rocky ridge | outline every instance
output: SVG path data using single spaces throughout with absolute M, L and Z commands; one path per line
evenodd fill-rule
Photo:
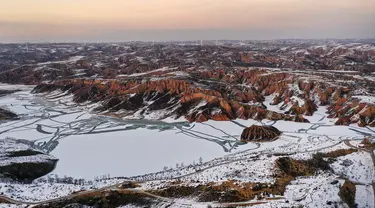
M 258 120 L 266 119 L 273 120 L 287 120 L 303 122 L 308 121 L 299 115 L 288 115 L 267 110 L 263 106 L 248 104 L 250 102 L 258 102 L 264 99 L 262 95 L 254 90 L 240 91 L 233 91 L 229 94 L 230 88 L 217 88 L 216 90 L 207 88 L 199 88 L 195 84 L 188 80 L 168 79 L 153 81 L 132 81 L 124 82 L 114 81 L 102 82 L 95 80 L 68 80 L 47 84 L 38 85 L 32 92 L 37 93 L 50 92 L 55 90 L 59 90 L 74 94 L 74 101 L 79 102 L 89 101 L 94 102 L 100 102 L 100 104 L 95 110 L 101 112 L 114 112 L 121 111 L 123 117 L 133 115 L 146 116 L 154 114 L 156 119 L 171 117 L 177 118 L 184 117 L 191 122 L 203 122 L 209 120 L 230 120 L 238 118 L 245 119 L 251 118 Z
M 85 79 L 68 79 L 39 85 L 34 89 L 33 93 L 44 93 L 58 90 L 74 94 L 74 101 L 79 102 L 89 101 L 100 104 L 95 110 L 103 113 L 118 113 L 119 117 L 130 118 L 139 118 L 162 119 L 168 117 L 184 117 L 191 122 L 203 122 L 209 120 L 253 119 L 258 120 L 284 120 L 300 122 L 309 122 L 304 116 L 313 116 L 319 106 L 326 106 L 330 118 L 337 118 L 336 125 L 348 125 L 352 123 L 356 123 L 362 126 L 374 126 L 375 113 L 373 103 L 365 102 L 352 96 L 356 93 L 351 86 L 339 85 L 325 81 L 323 77 L 319 77 L 314 74 L 307 78 L 297 73 L 285 71 L 275 71 L 264 69 L 247 69 L 239 68 L 228 70 L 199 70 L 185 69 L 183 77 L 171 75 L 169 71 L 161 72 L 157 75 L 151 76 L 147 74 L 115 80 Z M 267 109 L 266 104 L 274 106 L 278 111 Z M 265 97 L 274 97 L 270 103 L 265 103 Z
M 44 153 L 35 146 L 31 141 L 10 138 L 0 139 L 0 174 L 1 178 L 6 178 L 20 182 L 29 183 L 36 179 L 45 175 L 54 170 L 56 164 L 58 159 Z
M 13 120 L 18 119 L 18 118 L 17 114 L 14 113 L 10 111 L 0 108 L 0 120 Z

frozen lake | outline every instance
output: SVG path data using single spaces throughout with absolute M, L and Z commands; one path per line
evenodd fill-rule
M 31 88 L 22 87 L 22 91 L 0 98 L 0 106 L 16 113 L 20 116 L 20 120 L 0 123 L 0 138 L 11 137 L 22 139 L 32 140 L 48 152 L 59 159 L 56 169 L 53 173 L 63 176 L 81 177 L 88 179 L 92 179 L 97 176 L 110 174 L 111 177 L 120 176 L 131 176 L 149 173 L 163 170 L 163 166 L 172 167 L 182 163 L 186 165 L 199 162 L 200 157 L 205 161 L 244 149 L 253 148 L 255 144 L 248 144 L 244 145 L 237 140 L 242 132 L 243 127 L 233 124 L 212 121 L 204 124 L 189 124 L 183 121 L 174 121 L 170 120 L 160 121 L 139 121 L 135 120 L 125 121 L 109 117 L 93 115 L 84 110 L 68 100 L 44 98 L 30 93 Z

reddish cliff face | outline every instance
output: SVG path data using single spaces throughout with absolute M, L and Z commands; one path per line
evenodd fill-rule
M 375 106 L 363 103 L 350 103 L 340 108 L 336 111 L 333 111 L 330 117 L 334 118 L 338 118 L 338 119 L 335 124 L 338 125 L 344 125 L 357 124 L 361 127 L 369 126 L 371 127 L 375 127 Z
M 240 91 L 235 89 L 231 94 L 227 88 L 207 89 L 202 89 L 189 82 L 183 80 L 169 79 L 144 82 L 140 81 L 118 82 L 120 81 L 101 82 L 97 80 L 70 80 L 58 81 L 53 84 L 40 84 L 33 91 L 37 93 L 49 92 L 57 89 L 70 92 L 74 95 L 74 101 L 79 102 L 91 101 L 98 102 L 102 104 L 95 110 L 100 111 L 110 111 L 115 112 L 119 110 L 125 110 L 132 114 L 137 111 L 146 114 L 158 110 L 163 110 L 165 117 L 172 116 L 179 117 L 184 116 L 189 122 L 203 122 L 209 120 L 230 120 L 239 118 L 244 119 L 252 119 L 261 120 L 265 119 L 274 120 L 287 120 L 301 122 L 309 122 L 302 117 L 273 112 L 258 106 L 249 105 L 248 102 L 262 102 L 263 96 L 258 92 L 251 90 Z
M 293 105 L 290 110 L 285 113 L 289 113 L 293 115 L 301 115 L 312 116 L 317 109 L 317 105 L 312 101 L 308 98 L 307 99 L 306 97 L 305 102 L 302 106 L 299 106 L 298 101 L 297 103 L 293 103 Z
M 298 90 L 292 88 L 295 87 L 283 88 L 277 88 L 272 92 L 276 95 L 270 104 L 273 105 L 292 106 L 284 113 L 301 116 L 299 115 L 312 116 L 317 109 L 317 103 L 323 106 L 327 106 L 327 113 L 329 114 L 328 118 L 337 118 L 336 125 L 347 125 L 356 123 L 360 126 L 375 126 L 375 118 L 374 105 L 370 103 L 362 103 L 360 100 L 352 98 L 353 90 L 347 87 L 337 86 L 330 86 L 330 84 L 317 81 L 294 81 L 298 86 Z M 293 96 L 297 96 L 304 99 L 304 103 L 301 107 L 298 102 L 294 101 L 290 98 Z
M 105 111 L 115 112 L 121 110 L 125 111 L 125 116 L 137 112 L 143 115 L 147 115 L 155 111 L 162 110 L 164 116 L 184 117 L 191 122 L 201 122 L 209 120 L 255 119 L 284 120 L 300 122 L 309 122 L 304 116 L 310 116 L 314 114 L 319 105 L 326 106 L 330 118 L 337 118 L 336 125 L 347 125 L 356 123 L 362 126 L 375 125 L 375 114 L 373 105 L 352 98 L 352 88 L 340 86 L 313 79 L 307 79 L 297 74 L 277 71 L 271 71 L 263 69 L 240 69 L 232 70 L 220 68 L 216 70 L 200 70 L 186 69 L 183 73 L 189 73 L 191 77 L 181 79 L 177 77 L 163 76 L 153 79 L 142 77 L 134 79 L 102 80 L 74 79 L 57 81 L 52 84 L 41 84 L 35 88 L 34 92 L 46 92 L 58 89 L 74 94 L 74 101 L 79 102 L 91 101 L 102 103 L 96 110 L 100 112 Z M 265 96 L 274 96 L 271 105 L 278 105 L 282 113 L 270 111 L 264 106 Z M 161 70 L 156 73 L 165 73 Z
M 276 128 L 272 126 L 261 126 L 253 125 L 249 127 L 245 129 L 244 129 L 241 135 L 241 140 L 247 142 L 263 142 L 272 141 L 278 138 L 281 134 L 281 132 Z
M 332 93 L 330 106 L 328 106 L 328 110 L 329 118 L 337 118 L 336 125 L 344 125 L 357 124 L 362 127 L 366 126 L 375 127 L 375 108 L 374 104 L 370 103 L 365 103 L 360 100 L 351 98 L 351 90 L 347 88 L 339 88 Z

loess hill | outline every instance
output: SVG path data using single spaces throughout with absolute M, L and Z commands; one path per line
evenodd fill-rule
M 115 79 L 68 79 L 56 81 L 52 83 L 42 83 L 35 87 L 33 93 L 46 93 L 58 90 L 68 95 L 73 94 L 75 102 L 82 103 L 87 101 L 98 104 L 94 111 L 118 116 L 126 118 L 138 118 L 161 119 L 169 117 L 178 118 L 183 117 L 192 122 L 203 122 L 209 120 L 253 119 L 258 120 L 283 120 L 299 122 L 308 122 L 308 116 L 313 116 L 319 106 L 325 106 L 330 118 L 337 118 L 336 125 L 347 125 L 355 123 L 361 126 L 375 126 L 375 106 L 371 103 L 363 101 L 354 96 L 354 90 L 349 86 L 342 86 L 323 80 L 325 78 L 314 75 L 306 78 L 297 73 L 277 70 L 261 69 L 250 69 L 236 68 L 228 70 L 221 69 L 213 70 L 197 70 L 187 69 L 183 71 L 165 71 L 156 75 L 146 74 L 129 78 Z

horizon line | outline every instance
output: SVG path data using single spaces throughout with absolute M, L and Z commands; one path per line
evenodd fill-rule
M 0 44 L 28 44 L 26 43 L 35 44 L 54 44 L 63 43 L 68 44 L 66 43 L 86 44 L 109 43 L 148 43 L 152 42 L 159 43 L 179 43 L 183 42 L 206 41 L 240 41 L 238 42 L 245 41 L 281 41 L 288 41 L 286 40 L 297 41 L 309 40 L 316 41 L 336 41 L 355 40 L 359 40 L 374 41 L 375 44 L 375 37 L 370 37 L 372 38 L 287 38 L 265 39 L 190 39 L 182 40 L 184 39 L 178 40 L 126 40 L 120 41 L 102 40 L 92 41 L 94 40 L 84 41 L 81 40 L 77 41 L 71 41 L 69 40 L 65 41 L 61 40 L 51 41 L 4 41 L 4 42 L 0 40 Z

